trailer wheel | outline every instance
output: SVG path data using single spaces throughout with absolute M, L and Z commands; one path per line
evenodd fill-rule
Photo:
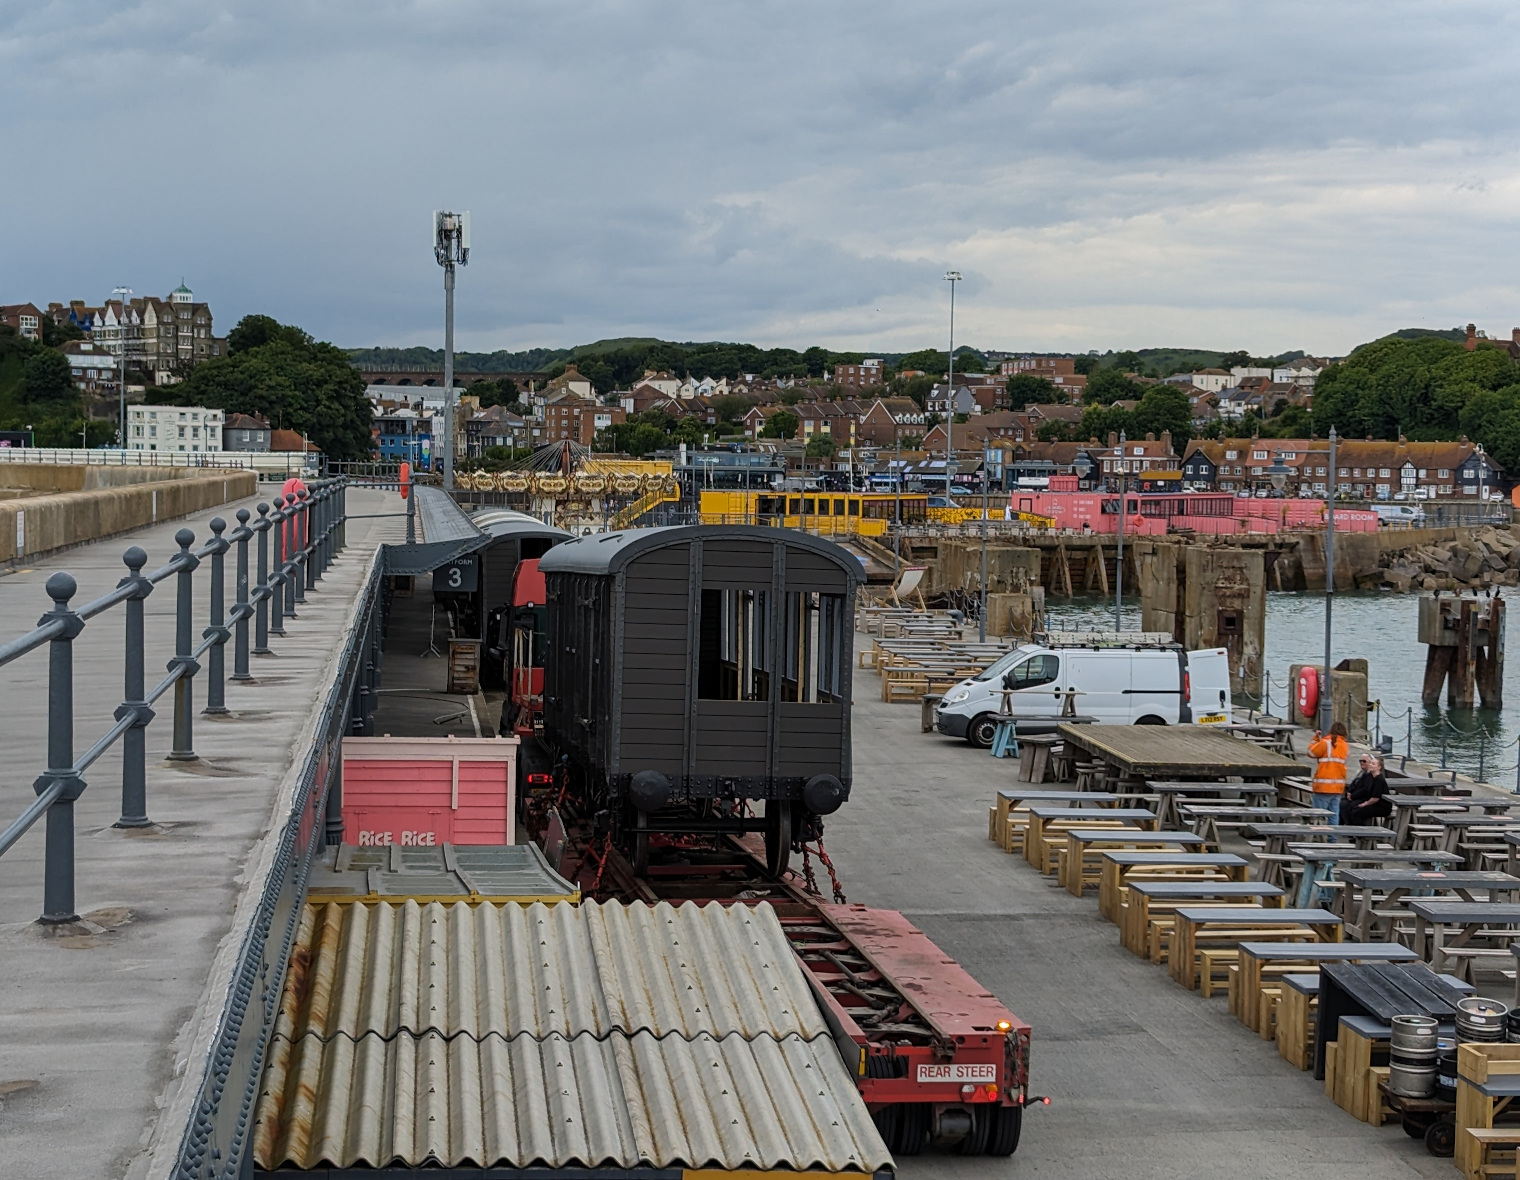
M 1442 1158 L 1453 1157 L 1455 1144 L 1455 1123 L 1448 1118 L 1442 1117 L 1431 1124 L 1425 1135 L 1426 1149 L 1430 1155 Z
M 1021 1130 L 1023 1106 L 999 1106 L 988 1111 L 991 1124 L 986 1144 L 986 1155 L 1005 1157 L 1014 1153 L 1019 1143 Z
M 961 1155 L 980 1155 L 986 1153 L 989 1143 L 992 1120 L 997 1111 L 997 1107 L 973 1107 L 968 1110 L 971 1117 L 971 1130 L 954 1146 L 955 1153 Z
M 774 876 L 779 878 L 787 871 L 791 850 L 793 831 L 791 803 L 786 800 L 773 799 L 766 802 L 765 818 L 766 822 L 765 836 L 766 859 L 768 871 Z
M 872 1113 L 872 1119 L 888 1150 L 896 1151 L 895 1143 L 899 1135 L 901 1119 L 899 1104 L 889 1104 Z
M 927 1103 L 902 1103 L 897 1105 L 899 1116 L 897 1143 L 888 1144 L 895 1154 L 906 1156 L 920 1155 L 928 1136 L 931 1110 Z

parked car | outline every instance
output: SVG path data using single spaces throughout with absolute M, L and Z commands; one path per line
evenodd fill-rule
M 1381 526 L 1414 527 L 1424 524 L 1426 517 L 1424 510 L 1418 503 L 1375 503 L 1370 507 L 1377 515 Z
M 1019 732 L 1051 731 L 1074 693 L 1074 712 L 1107 724 L 1225 724 L 1232 716 L 1227 650 L 1222 648 L 1185 652 L 1179 644 L 1116 643 L 1112 645 L 1054 646 L 1027 644 L 1012 651 L 978 675 L 959 682 L 945 696 L 936 710 L 936 729 L 945 735 L 965 738 L 974 746 L 990 748 L 1005 690 L 1009 691 L 1009 709 L 1023 719 Z

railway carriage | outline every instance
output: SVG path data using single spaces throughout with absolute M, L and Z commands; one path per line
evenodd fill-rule
M 823 820 L 848 798 L 851 773 L 850 724 L 853 612 L 861 571 L 858 561 L 830 542 L 796 532 L 763 527 L 698 525 L 626 531 L 585 537 L 554 547 L 539 560 L 548 603 L 543 706 L 545 740 L 569 763 L 576 802 L 591 814 L 601 814 L 640 873 L 647 867 L 650 836 L 763 831 L 771 869 L 783 871 L 793 844 L 817 837 Z

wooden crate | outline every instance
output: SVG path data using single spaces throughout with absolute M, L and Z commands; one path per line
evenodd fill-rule
M 450 638 L 448 642 L 448 675 L 446 691 L 450 694 L 470 695 L 480 691 L 480 665 L 481 641 Z
M 1317 997 L 1312 997 L 1292 987 L 1283 986 L 1276 1011 L 1276 1039 L 1280 1056 L 1301 1070 L 1309 1069 L 1313 1063 L 1317 1013 Z M 1306 970 L 1295 974 L 1309 974 Z
M 1479 1087 L 1490 1082 L 1509 1082 L 1520 1078 L 1520 1044 L 1500 1043 L 1465 1043 L 1458 1046 L 1458 1080 L 1455 1118 L 1457 1130 L 1455 1161 L 1466 1177 L 1476 1179 L 1482 1160 L 1481 1146 L 1477 1138 L 1463 1132 L 1475 1129 L 1493 1129 L 1495 1117 L 1509 1110 L 1515 1098 L 1485 1094 Z

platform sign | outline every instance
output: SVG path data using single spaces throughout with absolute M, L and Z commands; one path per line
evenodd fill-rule
M 435 592 L 472 593 L 478 588 L 479 554 L 466 554 L 433 570 L 432 588 Z

